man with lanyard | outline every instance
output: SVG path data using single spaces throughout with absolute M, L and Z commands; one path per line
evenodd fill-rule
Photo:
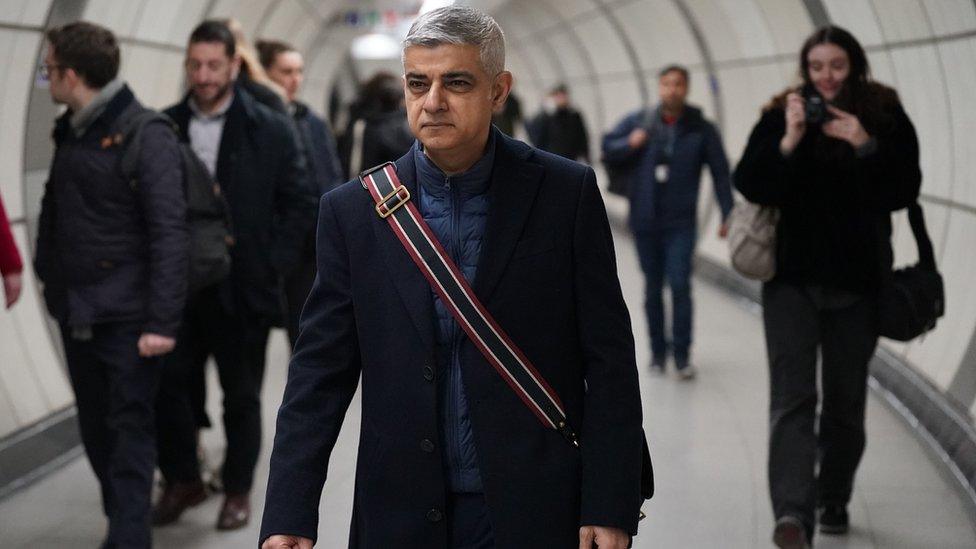
M 702 114 L 699 108 L 686 104 L 689 74 L 683 66 L 671 65 L 659 72 L 660 105 L 650 113 L 643 110 L 630 114 L 603 138 L 603 152 L 606 160 L 617 161 L 635 158 L 637 163 L 635 175 L 630 185 L 630 227 L 634 234 L 641 265 L 646 277 L 646 311 L 651 338 L 651 372 L 663 375 L 668 354 L 672 354 L 680 379 L 692 379 L 697 373 L 690 360 L 693 310 L 691 284 L 692 259 L 697 238 L 697 209 L 702 168 L 706 163 L 710 169 L 715 193 L 722 215 L 719 237 L 725 238 L 727 231 L 726 220 L 733 206 L 729 167 L 718 131 Z M 662 295 L 665 278 L 670 288 L 673 306 L 672 337 L 670 345 L 666 342 L 664 309 Z
M 611 231 L 592 169 L 516 142 L 491 126 L 491 111 L 505 102 L 513 76 L 504 69 L 504 37 L 493 18 L 467 7 L 453 6 L 427 12 L 414 23 L 403 44 L 404 85 L 410 128 L 418 140 L 408 154 L 326 194 L 320 203 L 317 278 L 305 308 L 277 426 L 261 538 L 265 549 L 311 548 L 318 535 L 318 508 L 331 454 L 348 406 L 362 379 L 362 418 L 350 547 L 401 548 L 584 547 L 625 549 L 636 532 L 641 496 L 641 412 L 631 328 L 616 272 Z

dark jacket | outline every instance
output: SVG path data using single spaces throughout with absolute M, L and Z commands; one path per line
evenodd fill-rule
M 802 284 L 813 284 L 861 293 L 877 292 L 885 258 L 890 258 L 890 212 L 906 207 L 917 199 L 921 181 L 917 136 L 912 124 L 897 100 L 892 100 L 880 120 L 861 120 L 866 131 L 875 138 L 876 150 L 860 157 L 849 144 L 825 136 L 818 126 L 809 126 L 803 139 L 790 157 L 784 158 L 778 148 L 785 131 L 784 111 L 780 107 L 764 113 L 752 132 L 735 174 L 736 188 L 751 202 L 779 207 L 781 215 L 777 230 L 777 279 Z
M 303 248 L 305 233 L 314 220 L 308 211 L 315 206 L 305 191 L 307 174 L 292 123 L 285 117 L 256 102 L 246 91 L 238 87 L 232 104 L 227 113 L 218 155 L 216 178 L 230 206 L 235 242 L 233 247 L 231 276 L 224 284 L 224 304 L 228 309 L 279 321 L 283 310 L 279 276 L 297 265 Z M 187 136 L 192 111 L 185 99 L 164 112 L 178 124 L 182 136 Z
M 238 87 L 242 88 L 258 103 L 267 107 L 277 113 L 288 116 L 289 112 L 285 103 L 281 96 L 268 86 L 250 78 L 246 69 L 241 71 L 237 83 Z
M 409 150 L 414 140 L 409 128 L 405 112 L 401 110 L 386 112 L 369 111 L 351 122 L 342 138 L 341 150 L 344 167 L 349 178 L 355 178 L 362 171 L 401 156 Z M 359 167 L 352 165 L 353 159 L 358 154 L 360 158 Z
M 425 156 L 418 141 L 412 150 L 417 168 L 420 213 L 468 282 L 475 281 L 489 207 L 487 189 L 489 184 L 494 156 L 495 139 L 491 139 L 483 157 L 465 173 L 448 177 Z M 469 404 L 465 394 L 461 350 L 467 337 L 437 293 L 431 291 L 437 323 L 437 369 L 441 374 L 438 378 L 441 447 L 448 487 L 451 491 L 469 493 L 480 492 L 484 489 L 477 461 L 477 454 L 470 422 Z
M 575 161 L 583 160 L 589 164 L 589 138 L 582 116 L 577 110 L 569 108 L 562 108 L 550 113 L 543 110 L 525 126 L 534 145 L 541 149 Z
M 590 168 L 532 148 L 496 132 L 496 155 L 488 194 L 490 206 L 473 290 L 561 398 L 571 423 L 582 435 L 579 449 L 542 424 L 467 340 L 461 345 L 461 368 L 494 539 L 498 547 L 577 547 L 580 524 L 606 525 L 636 532 L 641 464 L 641 407 L 630 322 L 617 277 L 611 232 L 594 173 Z M 348 406 L 362 377 L 362 418 L 350 543 L 354 548 L 447 548 L 447 521 L 442 519 L 447 491 L 438 435 L 436 344 L 431 288 L 386 222 L 377 216 L 372 200 L 357 180 L 326 194 L 320 205 L 318 263 L 319 275 L 307 303 L 277 425 L 261 538 L 280 533 L 316 538 L 319 502 L 330 456 Z M 416 197 L 415 163 L 410 153 L 396 161 L 401 182 Z
M 316 203 L 321 195 L 343 183 L 345 179 L 337 153 L 336 142 L 332 131 L 325 121 L 310 110 L 308 106 L 300 102 L 295 102 L 294 118 L 304 148 L 309 176 L 307 180 L 310 184 L 307 190 L 316 197 Z
M 688 105 L 674 128 L 672 151 L 668 163 L 669 130 L 661 119 L 660 107 L 652 113 L 649 141 L 639 150 L 632 150 L 628 144 L 628 137 L 632 130 L 641 126 L 645 116 L 643 110 L 631 113 L 603 138 L 603 157 L 608 161 L 619 161 L 639 154 L 634 178 L 630 186 L 630 227 L 636 233 L 672 228 L 692 228 L 696 225 L 701 173 L 704 164 L 710 168 L 716 197 L 724 220 L 733 206 L 728 162 L 717 129 L 703 117 L 699 109 Z M 657 182 L 655 172 L 658 164 L 669 163 L 669 180 L 663 184 Z
M 152 123 L 143 130 L 138 185 L 133 189 L 121 171 L 121 134 L 126 120 L 144 110 L 127 86 L 121 88 L 79 139 L 70 127 L 71 110 L 58 119 L 54 133 L 56 149 L 42 203 L 35 268 L 43 283 L 48 309 L 57 320 L 69 326 L 86 326 L 107 322 L 126 321 L 143 323 L 143 331 L 173 337 L 177 332 L 187 293 L 188 237 L 180 155 L 176 134 L 163 123 Z

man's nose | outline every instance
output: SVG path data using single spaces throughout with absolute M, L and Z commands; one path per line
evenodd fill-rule
M 423 106 L 424 110 L 428 112 L 436 112 L 444 110 L 444 94 L 440 85 L 436 83 L 429 88 Z

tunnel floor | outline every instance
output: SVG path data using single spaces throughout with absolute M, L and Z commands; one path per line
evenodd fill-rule
M 693 382 L 679 382 L 673 375 L 654 377 L 645 368 L 649 360 L 642 304 L 642 281 L 630 236 L 617 232 L 616 239 L 619 268 L 638 343 L 638 358 L 646 428 L 656 471 L 657 495 L 643 507 L 648 515 L 634 544 L 635 548 L 721 547 L 732 548 L 768 547 L 773 521 L 766 487 L 767 375 L 761 322 L 756 307 L 699 280 L 694 287 L 696 306 L 694 361 L 701 373 Z M 868 444 L 851 505 L 851 533 L 845 537 L 817 536 L 818 548 L 976 547 L 976 532 L 961 497 L 903 422 L 872 393 L 867 412 Z M 86 460 L 81 458 L 0 503 L 0 546 L 40 549 L 97 547 L 105 533 L 97 485 Z M 218 494 L 185 514 L 178 524 L 154 530 L 156 548 L 255 547 L 258 534 L 275 412 L 280 402 L 286 374 L 287 346 L 283 332 L 275 331 L 270 347 L 264 406 L 265 442 L 252 503 L 256 512 L 248 529 L 220 534 L 213 528 L 222 498 Z M 346 547 L 351 508 L 354 465 L 359 426 L 359 400 L 356 396 L 334 452 L 320 512 L 319 547 Z M 223 436 L 219 426 L 206 433 L 205 444 L 211 461 L 219 462 Z M 216 388 L 209 401 L 212 417 L 220 416 Z M 211 367 L 210 387 L 218 387 Z

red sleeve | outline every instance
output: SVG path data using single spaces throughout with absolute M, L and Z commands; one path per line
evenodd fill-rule
M 20 256 L 11 232 L 8 219 L 3 205 L 2 198 L 0 198 L 0 273 L 4 276 L 21 272 L 23 267 Z

